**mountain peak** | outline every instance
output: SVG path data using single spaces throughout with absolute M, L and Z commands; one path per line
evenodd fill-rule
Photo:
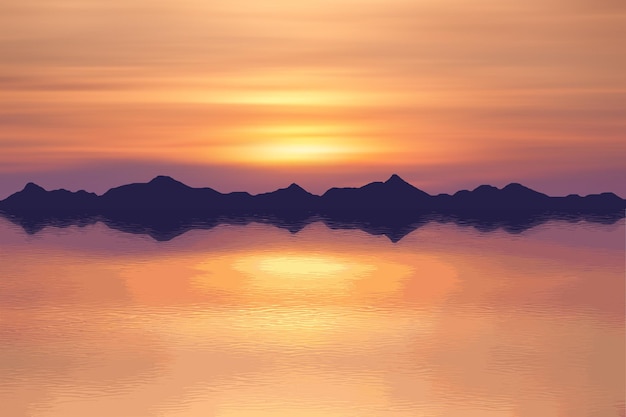
M 45 191 L 45 189 L 38 185 L 32 182 L 28 182 L 30 183 L 27 183 L 23 190 L 23 191 L 32 192 L 38 192 Z
M 502 188 L 502 191 L 535 191 L 519 183 L 511 183 Z
M 394 173 L 391 176 L 387 181 L 384 182 L 387 184 L 407 184 L 407 182 L 403 180 L 400 176 Z
M 528 199 L 529 197 L 536 198 L 547 198 L 547 195 L 544 194 L 532 189 L 525 186 L 519 183 L 511 183 L 502 188 L 503 193 L 522 195 L 526 196 Z
M 498 188 L 491 185 L 485 184 L 484 184 L 477 187 L 472 191 L 475 192 L 495 192 L 500 190 Z
M 181 182 L 176 180 L 173 178 L 169 176 L 162 175 L 158 175 L 149 182 L 149 184 L 164 186 L 167 185 L 175 185 L 179 186 L 181 185 L 186 187 L 186 185 Z
M 284 189 L 284 190 L 292 192 L 303 192 L 308 193 L 306 190 L 297 184 L 295 183 L 293 183 Z
M 149 182 L 168 182 L 177 181 L 172 178 L 172 177 L 164 175 L 159 175 L 155 177 Z

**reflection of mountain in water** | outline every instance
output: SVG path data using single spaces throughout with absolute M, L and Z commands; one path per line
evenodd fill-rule
M 300 212 L 268 212 L 257 215 L 220 215 L 210 216 L 180 212 L 122 213 L 94 214 L 71 212 L 30 212 L 0 213 L 3 217 L 20 226 L 29 234 L 34 234 L 46 227 L 54 227 L 85 226 L 101 222 L 110 228 L 127 233 L 147 235 L 158 241 L 168 241 L 191 230 L 198 229 L 211 229 L 221 224 L 238 225 L 245 225 L 253 223 L 267 224 L 287 230 L 292 233 L 297 233 L 309 224 L 321 221 L 329 228 L 340 230 L 361 230 L 372 235 L 384 235 L 393 242 L 397 242 L 415 230 L 431 222 L 444 223 L 452 223 L 463 226 L 471 226 L 482 232 L 501 230 L 511 233 L 519 233 L 546 222 L 556 220 L 572 222 L 585 221 L 604 224 L 613 224 L 625 216 L 623 211 L 595 213 L 519 212 L 512 213 L 489 213 L 473 211 L 459 212 L 431 212 L 398 214 L 393 212 L 375 212 L 363 213 L 329 212 L 322 214 L 308 214 Z
M 101 221 L 111 228 L 130 233 L 147 234 L 158 240 L 169 240 L 191 229 L 209 229 L 221 224 L 245 224 L 253 222 L 270 224 L 296 233 L 308 224 L 320 220 L 333 229 L 359 229 L 374 235 L 384 235 L 395 242 L 428 222 L 452 222 L 475 227 L 482 231 L 502 229 L 512 233 L 517 233 L 549 220 L 562 219 L 571 221 L 586 220 L 594 222 L 611 223 L 624 216 L 626 201 L 611 192 L 586 196 L 550 197 L 516 183 L 509 184 L 501 189 L 484 184 L 471 191 L 463 190 L 452 195 L 444 194 L 432 196 L 408 183 L 395 174 L 386 181 L 371 183 L 359 188 L 332 188 L 319 197 L 308 192 L 296 184 L 268 193 L 253 195 L 243 192 L 223 194 L 210 188 L 192 188 L 167 176 L 159 176 L 147 183 L 128 184 L 111 189 L 100 196 L 84 191 L 72 192 L 65 190 L 48 191 L 31 182 L 23 189 L 0 202 L 0 214 L 34 234 L 45 226 L 66 227 L 72 225 L 81 226 Z

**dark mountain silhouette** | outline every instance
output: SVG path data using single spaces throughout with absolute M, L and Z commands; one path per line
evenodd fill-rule
M 431 196 L 425 192 L 417 188 L 406 182 L 394 173 L 386 182 L 373 182 L 359 188 L 331 188 L 322 195 L 321 202 L 324 209 L 343 210 L 347 209 L 354 210 L 385 210 L 394 209 L 409 210 L 430 207 Z
M 195 209 L 206 209 L 211 208 L 215 200 L 219 199 L 222 194 L 210 188 L 193 188 L 166 176 L 158 176 L 147 183 L 137 183 L 125 185 L 111 189 L 101 196 L 99 207 L 103 210 L 152 210 Z
M 487 185 L 482 185 L 471 191 L 463 190 L 453 194 L 451 202 L 454 207 L 461 207 L 465 209 L 487 209 L 491 210 L 514 209 L 516 210 L 553 207 L 556 204 L 546 195 L 533 190 L 517 183 L 512 183 L 501 189 Z
M 98 214 L 111 212 L 138 211 L 144 213 L 161 211 L 172 212 L 193 212 L 200 217 L 209 213 L 216 214 L 242 213 L 253 214 L 281 211 L 297 211 L 324 214 L 335 212 L 348 212 L 352 214 L 362 212 L 394 212 L 396 217 L 399 212 L 456 212 L 479 211 L 499 212 L 540 211 L 589 212 L 622 211 L 626 206 L 626 201 L 611 192 L 586 196 L 550 197 L 514 182 L 501 189 L 484 184 L 471 191 L 463 190 L 451 195 L 443 194 L 432 196 L 408 183 L 395 174 L 384 182 L 374 182 L 358 188 L 331 188 L 321 196 L 313 195 L 295 183 L 272 192 L 255 195 L 241 192 L 224 194 L 210 188 L 193 188 L 166 176 L 159 176 L 147 183 L 135 183 L 112 188 L 101 196 L 83 191 L 73 192 L 62 190 L 47 191 L 31 182 L 25 188 L 0 202 L 0 211 L 86 211 Z
M 576 195 L 572 195 L 565 197 L 551 197 L 516 183 L 511 183 L 501 189 L 488 185 L 482 185 L 471 191 L 461 190 L 452 195 L 441 194 L 433 198 L 433 203 L 430 207 L 435 209 L 459 211 L 473 210 L 484 211 L 511 211 L 548 210 L 569 212 L 574 211 L 601 211 L 623 210 L 626 206 L 626 200 L 622 199 L 613 193 L 594 194 L 583 197 Z
M 282 188 L 272 192 L 256 195 L 253 200 L 254 207 L 265 210 L 269 209 L 274 210 L 291 210 L 295 209 L 302 210 L 314 210 L 318 208 L 320 197 L 312 194 L 305 190 L 297 184 L 293 183 L 286 188 Z
M 19 191 L 0 202 L 0 209 L 34 210 L 41 211 L 56 211 L 60 210 L 64 211 L 69 210 L 75 211 L 94 210 L 98 207 L 100 199 L 96 194 L 84 191 L 72 192 L 64 189 L 48 191 L 33 183 L 28 183 L 23 190 Z
M 612 223 L 625 216 L 626 201 L 612 193 L 606 193 L 583 196 L 550 197 L 514 182 L 501 189 L 484 184 L 472 190 L 462 190 L 452 195 L 444 194 L 433 196 L 413 186 L 394 174 L 386 182 L 374 182 L 358 188 L 332 188 L 321 196 L 313 195 L 296 184 L 272 192 L 254 195 L 244 192 L 222 193 L 210 188 L 192 188 L 167 176 L 159 176 L 147 183 L 136 183 L 113 188 L 100 196 L 84 191 L 73 192 L 62 190 L 47 191 L 31 182 L 22 190 L 0 202 L 0 215 L 21 226 L 28 233 L 36 233 L 45 227 L 83 226 L 101 221 L 109 227 L 123 232 L 148 235 L 159 241 L 169 240 L 192 229 L 209 229 L 221 224 L 266 223 L 296 233 L 311 223 L 321 221 L 332 229 L 358 229 L 374 235 L 385 235 L 394 243 L 428 222 L 454 223 L 463 226 L 470 226 L 485 232 L 501 229 L 511 233 L 518 233 L 547 221 L 557 219 L 575 222 L 583 220 L 602 223 Z

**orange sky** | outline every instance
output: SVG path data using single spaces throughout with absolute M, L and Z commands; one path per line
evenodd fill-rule
M 158 174 L 169 174 L 193 186 L 211 186 L 221 191 L 266 191 L 295 182 L 318 194 L 332 185 L 359 185 L 397 173 L 429 193 L 448 192 L 485 183 L 501 186 L 514 180 L 551 194 L 614 191 L 626 197 L 626 17 L 626 4 L 621 0 L 481 0 L 470 2 L 455 0 L 315 0 L 259 2 L 254 1 L 144 0 L 24 0 L 0 4 L 0 198 L 20 188 L 29 180 L 50 188 L 86 189 L 98 192 L 129 181 L 146 181 Z

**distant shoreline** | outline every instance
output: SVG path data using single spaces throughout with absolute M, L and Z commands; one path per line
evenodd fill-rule
M 169 177 L 160 176 L 147 183 L 130 184 L 114 188 L 99 196 L 85 191 L 72 192 L 65 190 L 47 191 L 31 182 L 22 190 L 0 202 L 0 216 L 20 226 L 29 234 L 34 234 L 49 226 L 57 227 L 84 226 L 101 222 L 110 228 L 128 233 L 149 235 L 159 241 L 169 240 L 192 229 L 210 229 L 223 224 L 242 225 L 252 223 L 269 224 L 296 233 L 308 225 L 320 221 L 334 229 L 358 229 L 373 235 L 386 235 L 393 243 L 428 223 L 450 223 L 473 227 L 480 231 L 504 230 L 509 233 L 518 233 L 549 221 L 560 220 L 571 222 L 586 221 L 611 225 L 626 216 L 626 201 L 611 193 L 584 196 L 551 197 L 514 183 L 500 189 L 484 185 L 470 191 L 465 190 L 452 194 L 429 195 L 394 175 L 385 182 L 374 182 L 359 188 L 332 188 L 321 196 L 313 195 L 296 184 L 268 193 L 253 195 L 243 192 L 223 194 L 209 188 L 192 188 Z
M 128 184 L 113 188 L 101 195 L 84 191 L 71 192 L 63 189 L 48 191 L 33 183 L 28 183 L 23 189 L 0 201 L 0 211 L 82 211 L 92 213 L 127 211 L 137 212 L 172 211 L 236 213 L 254 214 L 269 211 L 295 211 L 321 213 L 328 212 L 359 212 L 382 211 L 410 212 L 425 211 L 448 212 L 466 211 L 511 212 L 521 211 L 592 212 L 620 211 L 626 208 L 626 200 L 610 192 L 580 196 L 574 194 L 562 197 L 552 197 L 516 183 L 512 183 L 500 189 L 489 185 L 482 185 L 472 190 L 462 190 L 452 194 L 431 195 L 413 186 L 395 174 L 383 182 L 372 182 L 361 187 L 331 188 L 321 195 L 314 195 L 296 184 L 271 192 L 254 195 L 244 192 L 221 193 L 211 188 L 192 188 L 170 177 L 158 176 L 149 182 Z

